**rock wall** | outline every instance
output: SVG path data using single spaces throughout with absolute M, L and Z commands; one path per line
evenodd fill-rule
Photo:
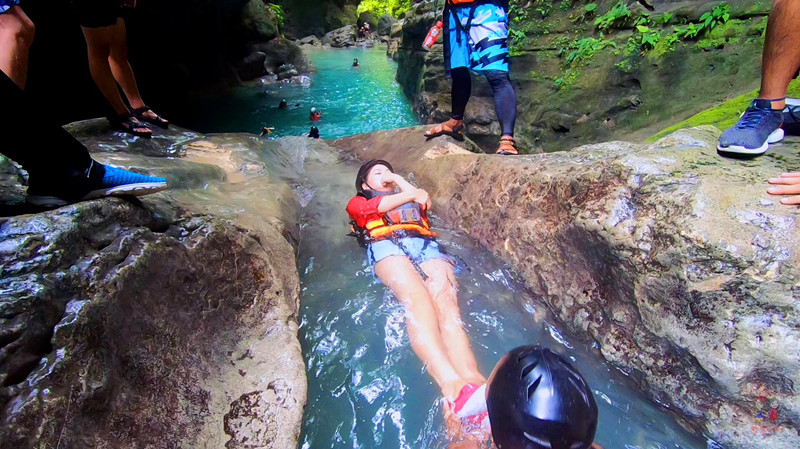
M 524 151 L 531 153 L 570 149 L 578 145 L 626 137 L 642 138 L 718 103 L 749 91 L 758 86 L 763 31 L 769 4 L 746 0 L 728 2 L 730 20 L 695 38 L 672 42 L 676 27 L 681 29 L 700 22 L 700 17 L 719 4 L 702 1 L 677 2 L 663 1 L 624 2 L 631 18 L 601 33 L 592 23 L 611 9 L 619 0 L 608 0 L 592 3 L 596 9 L 591 13 L 586 12 L 587 3 L 565 0 L 559 3 L 548 0 L 519 0 L 511 13 L 511 31 L 522 37 L 512 39 L 511 77 L 518 99 L 517 137 Z M 399 65 L 397 79 L 422 120 L 431 123 L 447 120 L 450 113 L 450 82 L 444 76 L 441 40 L 429 54 L 421 49 L 421 43 L 435 19 L 432 0 L 427 0 L 416 4 L 406 16 L 397 58 Z M 481 77 L 473 76 L 473 95 L 466 112 L 466 134 L 490 152 L 495 151 L 500 132 L 488 83 Z M 642 33 L 633 24 L 644 18 L 648 19 L 643 28 L 659 42 L 653 49 L 641 46 Z
M 203 136 L 173 127 L 149 140 L 123 138 L 109 130 L 104 119 L 73 125 L 68 129 L 90 147 L 95 158 L 103 162 L 169 178 L 170 190 L 135 201 L 108 199 L 89 201 L 46 212 L 0 218 L 0 288 L 3 292 L 0 308 L 0 447 L 101 447 L 296 448 L 306 399 L 305 370 L 297 334 L 299 283 L 294 261 L 299 207 L 287 184 L 273 180 L 257 153 L 263 145 L 255 136 Z M 15 184 L 18 174 L 7 168 L 2 185 Z M 14 189 L 2 202 L 20 200 Z
M 800 448 L 800 399 L 795 390 L 800 368 L 800 315 L 797 310 L 800 249 L 796 209 L 782 206 L 765 192 L 767 177 L 800 168 L 797 142 L 776 146 L 773 155 L 742 162 L 720 159 L 714 150 L 719 131 L 713 128 L 685 130 L 647 146 L 615 141 L 554 154 L 513 157 L 470 154 L 448 138 L 423 143 L 419 127 L 344 138 L 333 143 L 362 159 L 377 158 L 389 160 L 400 172 L 413 174 L 417 184 L 431 192 L 435 214 L 451 226 L 470 235 L 517 270 L 529 288 L 574 332 L 596 342 L 602 355 L 638 383 L 652 399 L 674 413 L 685 427 L 734 448 Z M 780 418 L 775 425 L 765 420 L 766 436 L 753 418 L 758 395 L 767 393 L 777 402 Z

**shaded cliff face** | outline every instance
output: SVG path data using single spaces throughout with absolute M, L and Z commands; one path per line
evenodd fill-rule
M 564 324 L 580 335 L 597 342 L 600 353 L 641 385 L 644 392 L 677 415 L 685 427 L 735 448 L 797 448 L 800 404 L 794 385 L 800 365 L 797 279 L 799 246 L 796 208 L 784 207 L 765 193 L 767 177 L 800 168 L 797 141 L 776 146 L 774 154 L 747 163 L 721 159 L 714 153 L 719 131 L 710 127 L 679 132 L 648 146 L 615 141 L 554 154 L 513 157 L 470 154 L 447 138 L 422 143 L 420 127 L 351 137 L 333 143 L 362 159 L 379 158 L 389 160 L 401 173 L 412 173 L 417 183 L 431 193 L 435 213 L 455 228 L 463 230 L 514 267 L 535 295 L 541 295 Z M 771 394 L 779 409 L 779 421 L 767 435 L 752 430 L 758 395 Z
M 0 439 L 5 447 L 183 447 L 232 448 L 255 447 L 296 448 L 306 399 L 306 382 L 296 323 L 299 301 L 299 282 L 294 262 L 298 206 L 287 184 L 271 178 L 255 152 L 264 149 L 254 136 L 225 136 L 207 137 L 175 128 L 157 134 L 152 140 L 130 139 L 109 131 L 104 119 L 72 125 L 69 129 L 92 149 L 97 160 L 170 179 L 170 190 L 135 201 L 108 199 L 85 202 L 47 212 L 0 219 L 0 288 L 3 292 L 0 308 Z M 16 174 L 2 176 L 3 185 L 14 184 Z M 11 189 L 13 203 L 21 189 Z
M 627 136 L 642 138 L 713 105 L 757 87 L 765 21 L 769 5 L 751 1 L 734 1 L 720 10 L 714 2 L 632 2 L 602 1 L 590 4 L 570 1 L 531 0 L 512 2 L 511 19 L 512 79 L 518 98 L 517 136 L 526 152 L 565 150 L 583 144 Z M 447 119 L 450 113 L 450 82 L 444 78 L 440 44 L 430 54 L 422 51 L 420 45 L 434 19 L 433 2 L 425 1 L 417 4 L 407 16 L 402 31 L 402 40 L 397 57 L 400 64 L 398 79 L 423 120 L 437 122 Z M 494 151 L 500 132 L 488 83 L 481 77 L 473 76 L 473 96 L 467 109 L 467 134 L 489 151 Z M 704 13 L 718 14 L 727 13 L 725 22 L 720 18 L 693 37 L 686 36 L 703 23 Z M 610 26 L 594 25 L 600 17 L 608 17 Z
M 307 70 L 303 61 L 297 61 L 299 50 L 296 45 L 283 41 L 278 49 L 266 44 L 278 36 L 277 17 L 261 0 L 202 0 L 187 2 L 172 0 L 139 0 L 136 8 L 126 14 L 129 59 L 145 102 L 160 113 L 180 124 L 187 97 L 206 90 L 218 90 L 220 86 L 233 86 L 241 82 L 243 60 L 257 51 L 267 52 L 267 64 L 273 71 L 282 64 L 289 63 L 296 65 L 301 73 Z M 68 2 L 48 2 L 22 1 L 22 7 L 36 24 L 36 35 L 31 52 L 28 90 L 40 99 L 40 103 L 46 105 L 59 104 L 47 112 L 63 123 L 110 114 L 111 110 L 92 80 L 89 71 L 84 37 Z

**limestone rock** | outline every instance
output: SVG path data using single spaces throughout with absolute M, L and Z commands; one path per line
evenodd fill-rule
M 275 14 L 262 0 L 249 0 L 242 9 L 241 18 L 242 27 L 249 38 L 264 41 L 270 40 L 280 35 Z
M 307 45 L 315 47 L 320 46 L 322 45 L 321 41 L 314 35 L 310 35 L 297 41 L 298 45 Z
M 249 80 L 263 76 L 266 72 L 265 64 L 264 63 L 266 59 L 266 54 L 258 51 L 252 53 L 241 61 L 237 68 L 237 72 L 241 80 Z
M 280 38 L 276 38 L 267 42 L 255 43 L 250 46 L 251 51 L 265 53 L 264 67 L 270 72 L 275 73 L 279 73 L 279 67 L 285 64 L 290 64 L 294 66 L 299 73 L 310 73 L 314 71 L 314 67 L 299 45 L 287 39 Z
M 323 37 L 322 42 L 325 45 L 333 47 L 349 47 L 355 45 L 356 37 L 355 28 L 351 25 L 347 25 L 329 32 Z
M 168 178 L 170 190 L 134 201 L 107 199 L 84 202 L 50 211 L 0 219 L 0 386 L 0 438 L 3 447 L 219 448 L 236 446 L 240 433 L 225 433 L 232 416 L 237 415 L 237 398 L 259 391 L 258 406 L 270 412 L 259 417 L 261 426 L 269 429 L 269 447 L 296 449 L 306 396 L 305 372 L 297 336 L 299 286 L 294 260 L 298 207 L 290 188 L 283 181 L 270 179 L 258 154 L 265 143 L 253 136 L 235 135 L 204 137 L 176 127 L 157 132 L 150 143 L 111 132 L 105 119 L 69 125 L 101 162 Z
M 383 36 L 387 36 L 391 33 L 393 26 L 398 20 L 390 15 L 382 15 L 378 21 L 376 31 L 378 35 Z M 376 25 L 371 23 L 372 26 Z
M 584 146 L 569 152 L 515 157 L 455 154 L 436 157 L 436 140 L 409 147 L 423 127 L 350 137 L 333 142 L 335 146 L 354 152 L 360 159 L 386 158 L 401 172 L 412 172 L 418 184 L 430 192 L 437 214 L 455 228 L 468 234 L 512 265 L 530 287 L 573 332 L 596 342 L 602 355 L 641 384 L 641 390 L 679 416 L 681 423 L 695 433 L 708 435 L 728 447 L 766 448 L 799 448 L 800 397 L 794 384 L 800 376 L 800 314 L 797 307 L 800 272 L 800 238 L 796 208 L 782 206 L 765 192 L 767 178 L 800 167 L 797 140 L 773 146 L 774 156 L 745 162 L 720 158 L 715 152 L 719 131 L 711 127 L 681 131 L 650 145 L 615 142 Z M 779 431 L 766 436 L 752 431 L 754 406 L 758 393 L 769 393 L 779 402 Z

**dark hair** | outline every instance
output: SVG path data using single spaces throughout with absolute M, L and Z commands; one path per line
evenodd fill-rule
M 487 387 L 487 404 L 494 443 L 501 449 L 587 449 L 591 447 L 596 431 L 598 419 L 598 410 L 590 388 L 578 371 L 564 358 L 548 349 L 537 345 L 519 347 L 509 352 L 499 361 L 491 375 Z
M 394 171 L 390 163 L 386 161 L 377 159 L 372 159 L 367 161 L 360 167 L 355 181 L 355 185 L 357 193 L 357 196 L 361 196 L 369 199 L 372 197 L 371 192 L 363 190 L 362 184 L 366 182 L 366 178 L 372 168 L 377 165 L 385 165 L 390 171 Z

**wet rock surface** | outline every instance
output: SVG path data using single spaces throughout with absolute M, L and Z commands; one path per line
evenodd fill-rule
M 204 136 L 174 127 L 167 131 L 157 130 L 152 140 L 130 138 L 110 131 L 104 119 L 71 124 L 68 129 L 91 149 L 94 159 L 136 171 L 169 178 L 170 190 L 136 200 L 104 199 L 85 202 L 49 211 L 0 218 L 0 421 L 0 447 L 37 447 L 205 447 L 296 448 L 306 396 L 305 371 L 297 335 L 299 284 L 294 261 L 299 207 L 288 185 L 273 178 L 258 155 L 265 143 L 250 135 Z M 4 212 L 22 212 L 20 174 L 0 175 L 1 185 L 17 185 L 8 197 L 3 189 Z M 241 423 L 248 410 L 260 410 L 257 425 Z M 247 397 L 254 398 L 249 409 L 242 402 Z
M 432 211 L 453 227 L 466 232 L 515 268 L 530 289 L 574 332 L 596 342 L 601 354 L 633 379 L 654 400 L 673 413 L 686 428 L 712 438 L 730 448 L 800 448 L 800 402 L 795 383 L 800 373 L 800 315 L 798 301 L 800 249 L 797 208 L 784 206 L 766 192 L 766 179 L 788 171 L 800 171 L 800 140 L 791 137 L 760 158 L 747 161 L 724 159 L 715 154 L 719 130 L 709 127 L 681 131 L 650 145 L 618 142 L 584 146 L 569 152 L 515 157 L 469 154 L 447 137 L 424 142 L 421 127 L 344 138 L 332 143 L 362 159 L 377 158 L 389 160 L 401 173 L 413 173 L 416 183 L 430 192 L 435 205 Z M 769 395 L 778 410 L 779 420 L 757 424 L 754 418 L 758 395 Z
M 323 45 L 337 48 L 354 46 L 356 42 L 356 31 L 353 25 L 345 25 L 345 26 L 338 28 L 327 33 L 323 36 L 322 41 Z

